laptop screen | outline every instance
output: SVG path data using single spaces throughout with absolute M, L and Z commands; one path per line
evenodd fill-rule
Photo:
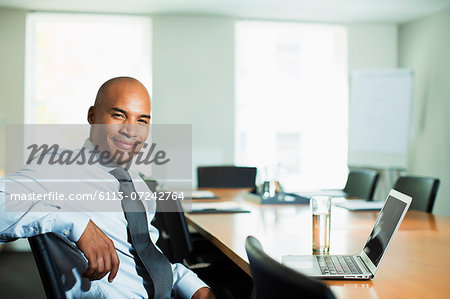
M 375 225 L 363 250 L 375 266 L 377 267 L 382 257 L 384 252 L 392 237 L 399 221 L 407 205 L 408 204 L 390 195 L 387 200 L 377 219 Z

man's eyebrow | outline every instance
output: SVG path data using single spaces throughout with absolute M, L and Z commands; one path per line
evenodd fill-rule
M 127 115 L 127 112 L 124 110 L 116 107 L 112 107 L 110 110 L 116 111 L 125 114 L 123 115 Z M 150 115 L 142 114 L 141 113 L 140 118 L 144 118 L 151 119 L 151 116 Z
M 127 112 L 124 110 L 116 107 L 112 107 L 110 110 L 116 111 L 124 114 L 127 115 Z

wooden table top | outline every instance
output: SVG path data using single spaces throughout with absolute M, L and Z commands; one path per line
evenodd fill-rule
M 369 281 L 325 281 L 338 298 L 440 298 L 450 296 L 450 218 L 409 210 L 387 252 L 375 277 Z M 309 205 L 260 205 L 243 200 L 244 189 L 208 189 L 220 196 L 219 201 L 237 201 L 243 207 L 252 213 L 223 214 L 186 214 L 188 222 L 206 238 L 214 244 L 245 272 L 250 273 L 245 247 L 245 240 L 248 235 L 253 235 L 260 241 L 265 251 L 279 262 L 283 255 L 294 254 L 312 255 L 312 223 Z M 358 254 L 364 245 L 375 222 L 378 212 L 352 212 L 332 206 L 330 254 Z

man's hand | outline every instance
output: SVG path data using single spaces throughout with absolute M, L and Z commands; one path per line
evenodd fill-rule
M 191 298 L 192 299 L 214 299 L 216 298 L 210 289 L 206 287 L 205 287 L 198 289 Z
M 95 223 L 90 220 L 87 226 L 79 240 L 76 244 L 78 248 L 82 251 L 88 260 L 89 267 L 83 274 L 83 276 L 92 280 L 98 280 L 104 277 L 109 272 L 110 272 L 108 280 L 111 283 L 117 274 L 119 265 L 119 259 L 112 240 L 99 229 Z

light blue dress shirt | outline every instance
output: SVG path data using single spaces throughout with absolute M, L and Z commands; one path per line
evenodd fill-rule
M 70 242 L 77 242 L 91 219 L 114 243 L 120 262 L 118 274 L 112 283 L 107 282 L 108 275 L 99 280 L 90 281 L 82 277 L 80 271 L 69 266 L 59 269 L 63 278 L 74 277 L 73 286 L 66 291 L 66 297 L 71 298 L 144 298 L 148 296 L 144 284 L 148 283 L 138 274 L 138 267 L 131 252 L 133 248 L 127 241 L 127 223 L 119 201 L 111 201 L 105 202 L 105 211 L 100 210 L 98 206 L 91 206 L 83 204 L 74 205 L 74 201 L 34 202 L 27 201 L 13 202 L 16 206 L 21 205 L 21 211 L 13 212 L 5 208 L 5 204 L 11 196 L 11 191 L 6 187 L 13 186 L 14 193 L 29 194 L 33 192 L 58 192 L 67 194 L 93 194 L 101 192 L 109 195 L 119 192 L 119 183 L 109 172 L 113 168 L 104 166 L 98 163 L 91 165 L 52 165 L 32 163 L 19 171 L 2 179 L 0 186 L 0 243 L 48 232 L 54 232 Z M 173 279 L 172 295 L 183 298 L 190 298 L 199 288 L 208 286 L 184 265 L 177 263 L 172 265 Z M 148 223 L 150 238 L 156 245 L 159 235 L 158 230 L 150 223 L 155 216 L 155 200 L 149 200 L 145 206 L 148 214 Z M 129 172 L 137 192 L 147 194 L 151 191 L 135 170 L 130 168 Z M 93 149 L 93 143 L 88 139 L 83 147 L 89 151 Z

